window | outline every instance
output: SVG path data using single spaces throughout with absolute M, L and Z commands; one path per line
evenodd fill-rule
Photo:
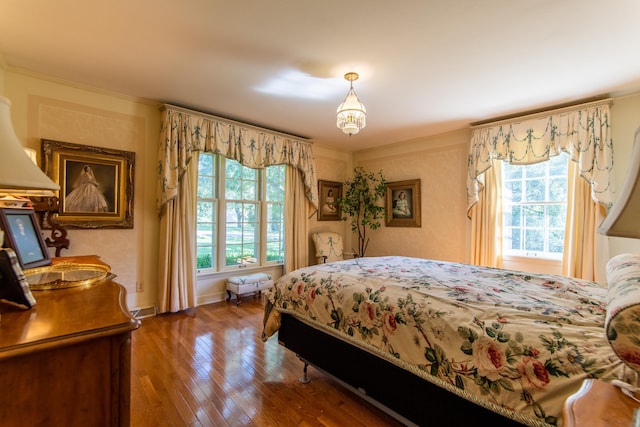
M 197 222 L 197 270 L 219 271 L 252 265 L 259 266 L 284 262 L 284 195 L 285 165 L 270 166 L 261 170 L 248 168 L 233 160 L 209 153 L 200 153 L 198 163 Z
M 514 165 L 503 162 L 503 250 L 506 255 L 560 259 L 563 252 L 567 205 L 567 183 L 568 157 L 565 152 L 547 161 L 530 165 Z

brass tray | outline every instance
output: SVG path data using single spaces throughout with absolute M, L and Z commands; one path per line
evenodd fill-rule
M 94 284 L 104 279 L 109 275 L 110 269 L 108 265 L 92 264 L 81 264 L 69 262 L 64 262 L 53 265 L 24 270 L 25 276 L 31 290 L 35 291 L 40 290 L 46 290 L 61 289 Z

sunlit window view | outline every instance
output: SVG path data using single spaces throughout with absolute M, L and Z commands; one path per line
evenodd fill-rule
M 530 165 L 514 165 L 503 162 L 503 250 L 505 255 L 558 259 L 562 257 L 564 242 L 567 206 L 567 178 L 568 156 L 563 153 L 547 161 Z
M 227 159 L 208 153 L 201 153 L 199 160 L 197 215 L 197 266 L 199 270 L 207 269 L 222 270 L 229 268 L 284 262 L 284 198 L 285 166 L 272 166 L 259 170 L 246 167 L 234 160 Z

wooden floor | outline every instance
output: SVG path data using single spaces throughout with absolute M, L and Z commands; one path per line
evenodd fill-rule
M 168 426 L 402 426 L 398 422 L 314 369 L 309 367 L 310 384 L 302 384 L 297 380 L 302 374 L 302 363 L 288 350 L 279 345 L 275 336 L 265 343 L 261 341 L 263 307 L 257 300 L 247 297 L 240 306 L 225 302 L 202 306 L 184 313 L 161 315 L 143 319 L 141 327 L 132 333 L 131 420 L 132 427 Z

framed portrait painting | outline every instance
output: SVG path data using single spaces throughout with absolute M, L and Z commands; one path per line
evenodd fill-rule
M 337 182 L 322 180 L 318 180 L 319 190 L 319 205 L 317 217 L 317 221 L 332 221 L 341 220 L 341 210 L 337 203 L 338 199 L 342 197 L 342 182 Z
M 386 225 L 392 227 L 421 227 L 420 179 L 408 180 L 388 183 L 386 190 Z
M 0 208 L 0 228 L 4 231 L 5 239 L 4 245 L 12 249 L 17 256 L 20 265 L 22 269 L 27 269 L 52 264 L 38 224 L 38 219 L 33 209 L 24 208 L 12 209 Z
M 60 185 L 59 196 L 59 211 L 55 218 L 56 222 L 66 227 L 75 228 L 133 228 L 133 208 L 135 153 L 131 152 L 42 139 L 43 170 L 52 180 Z

